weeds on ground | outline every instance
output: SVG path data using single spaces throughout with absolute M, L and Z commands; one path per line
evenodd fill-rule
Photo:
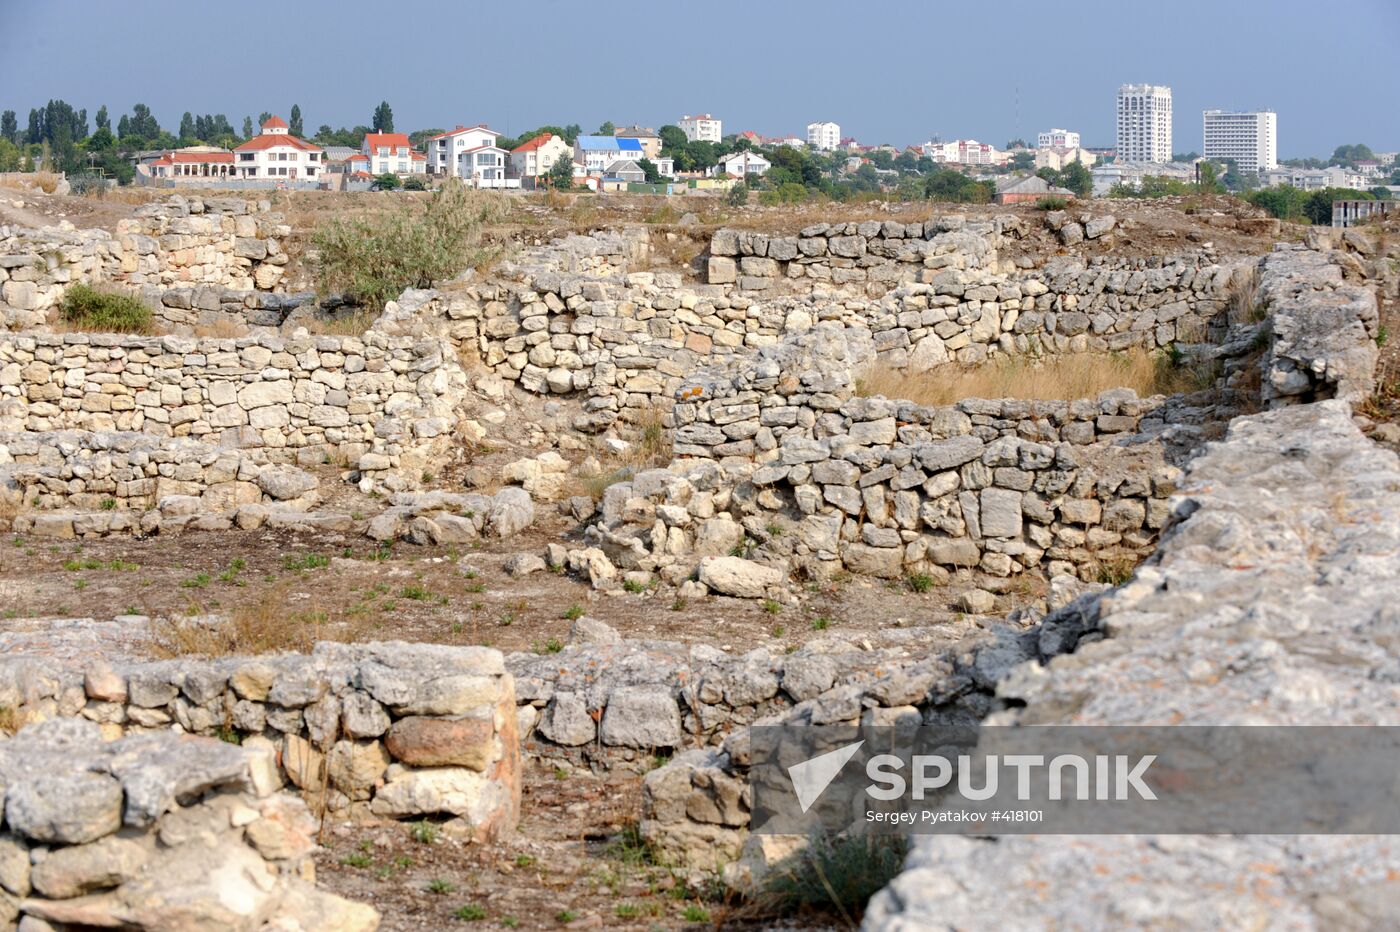
M 145 334 L 153 332 L 153 316 L 150 308 L 135 296 L 111 290 L 100 290 L 89 285 L 80 283 L 70 287 L 63 297 L 59 306 L 60 319 L 66 325 L 74 329 L 89 331 Z
M 809 840 L 808 847 L 793 857 L 791 865 L 776 872 L 767 883 L 760 900 L 777 914 L 786 915 L 805 910 L 837 915 L 853 928 L 857 925 L 871 896 L 887 885 L 902 870 L 907 850 L 907 840 L 901 836 L 838 835 L 830 837 L 817 836 Z

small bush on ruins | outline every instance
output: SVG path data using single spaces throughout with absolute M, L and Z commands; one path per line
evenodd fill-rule
M 766 904 L 785 916 L 802 909 L 838 915 L 853 927 L 860 919 L 871 896 L 887 885 L 902 869 L 907 849 L 907 840 L 901 836 L 840 835 L 832 837 L 813 837 L 806 849 L 793 856 L 792 863 L 774 873 L 766 886 Z
M 1065 198 L 1051 196 L 1038 199 L 1035 206 L 1039 209 L 1046 211 L 1063 210 L 1068 206 L 1068 202 Z
M 505 203 L 499 196 L 474 192 L 455 179 L 433 193 L 425 204 L 407 203 L 396 210 L 380 216 L 334 220 L 317 230 L 313 238 L 318 255 L 318 284 L 323 295 L 341 291 L 356 302 L 377 311 L 408 287 L 428 288 L 469 268 L 483 264 L 495 255 L 495 249 L 482 243 L 484 227 L 505 214 Z
M 65 294 L 60 305 L 60 318 L 71 327 L 87 331 L 129 333 L 151 333 L 153 325 L 153 317 L 150 308 L 133 296 L 115 291 L 101 290 L 85 284 L 74 284 Z

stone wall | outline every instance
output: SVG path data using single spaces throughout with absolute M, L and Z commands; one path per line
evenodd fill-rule
M 279 214 L 270 213 L 269 203 L 234 199 L 200 199 L 176 195 L 164 202 L 141 207 L 132 218 L 119 221 L 115 235 L 96 229 L 78 229 L 68 222 L 38 230 L 12 226 L 0 227 L 0 317 L 11 331 L 38 328 L 69 286 L 77 282 L 170 288 L 206 285 L 243 290 L 273 291 L 281 284 L 288 258 L 280 243 L 291 233 Z
M 62 719 L 29 726 L 0 744 L 0 790 L 5 816 L 0 837 L 0 927 L 32 929 L 76 928 L 219 929 L 241 932 L 275 928 L 345 932 L 372 932 L 380 922 L 376 910 L 315 889 L 312 858 L 318 823 L 301 800 L 276 791 L 280 783 L 271 753 L 207 739 L 182 739 L 169 733 L 134 736 L 104 743 L 100 726 L 80 719 Z
M 163 438 L 136 432 L 61 431 L 55 432 L 0 433 L 0 501 L 17 494 L 20 506 L 47 511 L 64 508 L 83 510 L 143 511 L 159 504 L 164 508 L 219 512 L 233 511 L 240 505 L 262 502 L 286 503 L 282 507 L 304 509 L 316 503 L 316 478 L 295 467 L 271 464 L 255 452 L 222 448 L 186 438 Z
M 362 337 L 264 335 L 232 339 L 127 336 L 96 334 L 0 334 L 0 430 L 38 432 L 69 430 L 141 432 L 161 437 L 188 437 L 230 448 L 260 451 L 269 461 L 311 463 L 341 460 L 359 468 L 369 482 L 415 475 L 447 441 L 456 405 L 466 389 L 466 377 L 446 342 L 368 332 Z
M 106 739 L 142 732 L 173 732 L 236 740 L 246 748 L 267 751 L 290 783 L 329 812 L 352 818 L 404 818 L 445 815 L 457 818 L 466 835 L 483 840 L 513 831 L 519 810 L 519 745 L 513 680 L 497 650 L 390 642 L 348 645 L 321 642 L 310 656 L 286 655 L 204 661 L 188 659 L 112 666 L 60 667 L 41 658 L 19 655 L 0 658 L 0 706 L 29 721 L 75 716 L 96 723 Z

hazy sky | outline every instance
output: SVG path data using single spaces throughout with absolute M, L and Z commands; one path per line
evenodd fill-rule
M 725 132 L 804 133 L 807 122 L 830 119 L 863 142 L 918 143 L 935 134 L 1002 144 L 1055 126 L 1081 131 L 1085 145 L 1113 145 L 1114 92 L 1121 82 L 1168 84 L 1174 90 L 1174 149 L 1200 149 L 1203 108 L 1277 110 L 1280 156 L 1327 155 L 1340 143 L 1365 142 L 1378 150 L 1400 150 L 1400 0 L 1356 0 L 1338 5 L 1314 0 L 1078 0 L 945 3 L 938 0 L 791 0 L 743 3 L 452 2 L 430 4 L 357 0 L 0 0 L 0 109 L 15 109 L 22 129 L 29 110 L 56 96 L 93 113 L 105 102 L 114 120 L 138 101 L 149 105 L 165 128 L 176 129 L 183 111 L 224 113 L 237 128 L 245 115 L 301 107 L 307 127 L 367 124 L 379 99 L 390 101 L 398 130 L 485 122 L 510 135 L 546 123 L 661 125 L 704 110 L 723 119 Z

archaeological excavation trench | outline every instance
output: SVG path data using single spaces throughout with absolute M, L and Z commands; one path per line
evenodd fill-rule
M 0 922 L 153 927 L 161 910 L 224 927 L 397 928 L 308 860 L 326 825 L 426 820 L 472 845 L 500 845 L 529 817 L 528 768 L 642 776 L 636 831 L 656 859 L 751 894 L 802 858 L 802 839 L 749 836 L 748 727 L 756 723 L 1385 724 L 1396 698 L 1389 646 L 1400 590 L 1400 463 L 1352 418 L 1375 384 L 1379 315 L 1373 272 L 1385 245 L 1323 231 L 1275 245 L 1277 226 L 1225 254 L 1200 235 L 1134 256 L 1134 219 L 1036 211 L 820 224 L 787 234 L 717 228 L 694 264 L 670 265 L 645 227 L 576 234 L 517 249 L 489 270 L 402 295 L 352 335 L 334 302 L 283 290 L 288 228 L 276 214 L 241 201 L 175 198 L 143 208 L 116 232 L 0 227 L 0 493 L 13 547 L 0 571 L 6 597 L 39 599 L 46 560 L 63 560 L 69 578 L 184 547 L 288 548 L 265 591 L 330 603 L 336 577 L 363 587 L 356 614 L 327 618 L 297 644 L 267 631 L 302 623 L 288 604 L 251 616 L 238 601 L 265 583 L 243 567 L 192 574 L 187 612 L 127 612 L 143 572 L 112 572 L 110 605 L 81 594 L 6 616 L 0 661 L 1 765 Z M 866 913 L 867 928 L 981 927 L 982 918 L 1078 926 L 1163 922 L 1362 926 L 1394 900 L 1394 854 L 1382 836 L 923 838 Z M 77 282 L 139 289 L 162 332 L 123 335 L 54 327 L 61 296 Z M 1044 397 L 965 397 L 953 379 L 1029 387 Z M 551 635 L 524 594 L 556 601 Z M 875 607 L 863 627 L 839 614 L 860 601 Z M 262 650 L 238 649 L 256 629 Z

